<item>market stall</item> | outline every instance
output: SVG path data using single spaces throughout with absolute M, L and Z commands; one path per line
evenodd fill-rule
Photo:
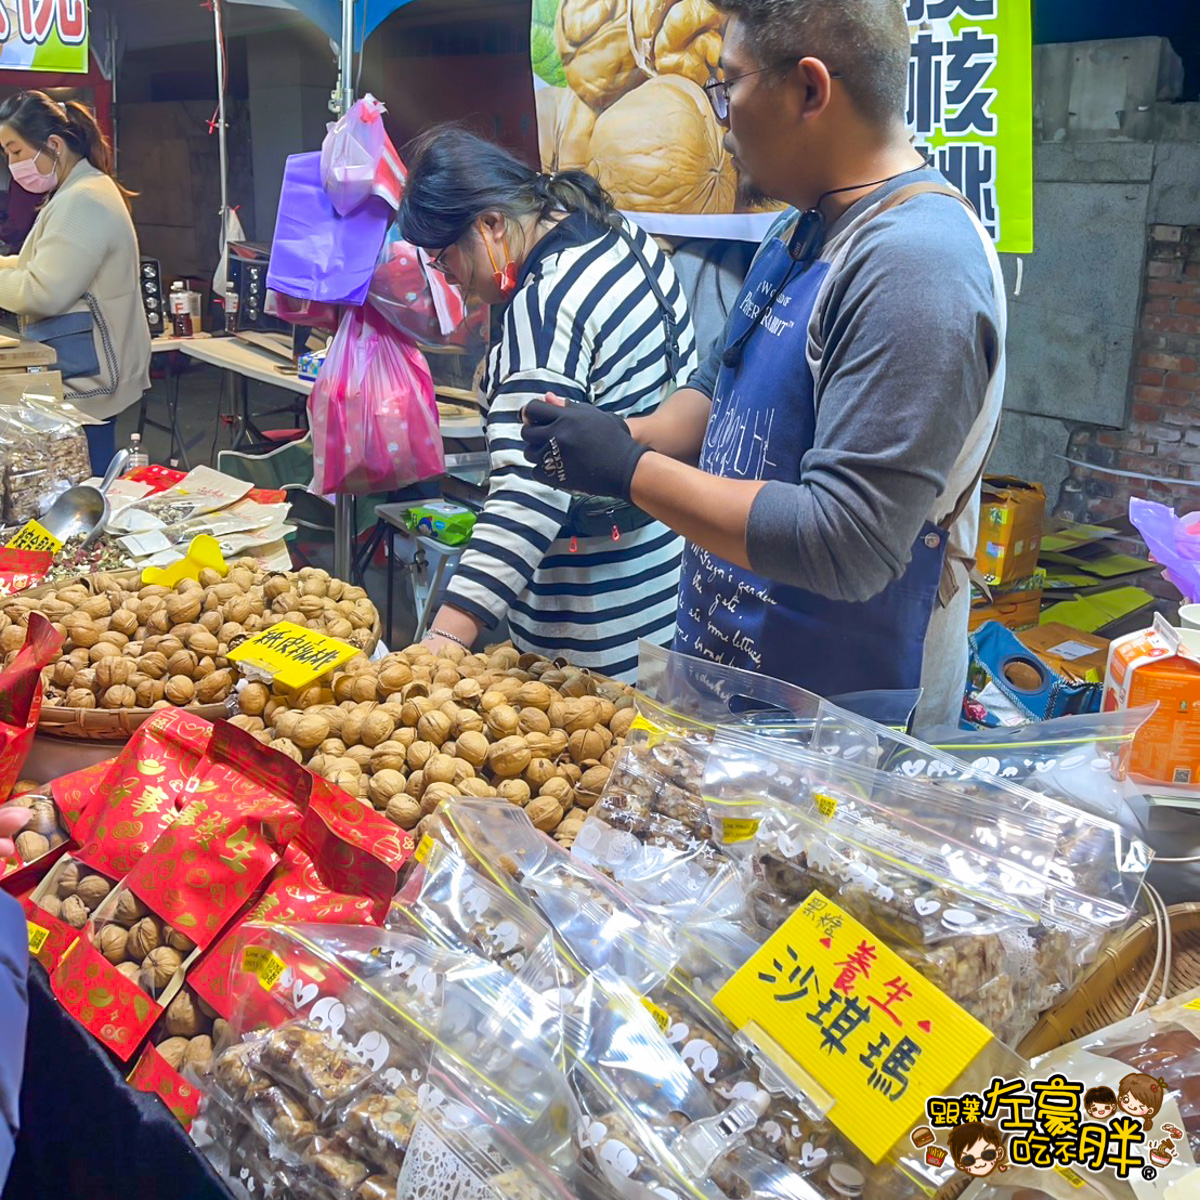
M 379 647 L 377 615 L 364 593 L 321 571 L 272 570 L 244 557 L 155 584 L 136 572 L 88 574 L 8 598 L 0 611 L 5 688 L 14 695 L 0 785 L 30 814 L 2 883 L 25 900 L 34 973 L 25 1118 L 12 1187 L 114 1197 L 169 1173 L 191 1195 L 421 1196 L 447 1171 L 489 1194 L 627 1196 L 644 1190 L 708 1196 L 926 1196 L 955 1179 L 953 1128 L 935 1099 L 984 1094 L 994 1079 L 1033 1079 L 1028 1059 L 1196 984 L 1191 918 L 1160 908 L 1146 877 L 1153 856 L 1133 832 L 1104 812 L 1127 787 L 1117 768 L 1140 723 L 1119 712 L 1075 746 L 1069 766 L 1025 745 L 1003 772 L 934 748 L 784 684 L 645 647 L 636 689 L 502 646 L 480 653 Z M 1122 1060 L 1165 1083 L 1164 1114 L 1180 1136 L 1145 1131 L 1132 1149 L 1167 1183 L 1188 1175 L 1200 1145 L 1182 1070 L 1197 1046 L 1186 1021 L 1170 1062 Z M 20 778 L 31 740 L 51 741 L 69 730 L 100 744 L 93 765 L 41 779 Z M 1094 1171 L 1098 1195 L 1132 1195 L 1106 1159 Z M 60 1167 L 63 1130 L 81 1122 L 90 1133 Z M 1106 1083 L 1074 1059 L 1072 1081 Z

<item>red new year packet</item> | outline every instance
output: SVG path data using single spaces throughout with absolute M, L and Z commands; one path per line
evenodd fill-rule
M 11 665 L 0 672 L 0 803 L 7 799 L 17 779 L 32 744 L 42 703 L 41 671 L 60 651 L 64 638 L 47 619 L 37 612 L 30 614 L 25 642 Z
M 12 549 L 6 547 L 0 549 L 0 597 L 9 596 L 40 584 L 52 566 L 54 557 L 50 552 Z
M 128 1082 L 137 1090 L 159 1096 L 186 1131 L 190 1130 L 198 1111 L 202 1093 L 171 1067 L 154 1046 L 147 1046 L 128 1078 Z

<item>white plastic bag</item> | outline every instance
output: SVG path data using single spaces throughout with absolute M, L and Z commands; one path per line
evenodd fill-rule
M 334 124 L 329 126 L 321 151 L 321 179 L 329 199 L 340 216 L 347 216 L 372 195 L 380 195 L 397 208 L 406 173 L 383 124 L 384 105 L 368 93 Z

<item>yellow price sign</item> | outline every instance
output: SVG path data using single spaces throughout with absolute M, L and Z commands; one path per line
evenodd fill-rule
M 51 553 L 56 555 L 64 543 L 60 541 L 36 520 L 31 519 L 20 529 L 7 545 L 8 549 Z
M 714 997 L 715 1006 L 740 1030 L 756 1027 L 832 1100 L 828 1118 L 876 1164 L 923 1116 L 927 1098 L 942 1094 L 991 1040 L 992 1034 L 846 912 L 815 891 Z
M 228 659 L 253 671 L 264 673 L 284 687 L 293 689 L 304 687 L 347 661 L 360 651 L 354 646 L 316 631 L 307 629 L 290 622 L 282 621 L 242 643 L 229 653 Z
M 413 856 L 415 860 L 418 864 L 423 864 L 434 846 L 434 840 L 428 835 L 424 835 L 418 845 Z
M 660 1031 L 665 1035 L 669 1033 L 672 1022 L 670 1014 L 648 998 L 642 998 L 642 1003 L 654 1020 Z
M 761 823 L 760 819 L 734 818 L 723 818 L 720 823 L 722 842 L 727 845 L 742 843 L 753 840 L 756 835 Z
M 248 946 L 243 949 L 242 960 L 242 971 L 246 973 L 257 974 L 259 969 L 270 953 L 265 947 L 257 946 Z
M 256 970 L 255 974 L 261 987 L 268 992 L 274 988 L 286 969 L 283 960 L 273 952 L 268 952 L 265 956 Z
M 49 930 L 31 921 L 27 921 L 29 947 L 31 954 L 36 955 L 40 953 L 50 935 Z
M 831 818 L 835 815 L 838 805 L 838 801 L 836 797 L 824 793 L 814 792 L 813 797 L 816 806 L 821 815 L 826 818 Z
M 1060 1165 L 1055 1168 L 1059 1175 L 1073 1188 L 1080 1189 L 1085 1186 L 1085 1181 L 1080 1175 L 1071 1169 Z

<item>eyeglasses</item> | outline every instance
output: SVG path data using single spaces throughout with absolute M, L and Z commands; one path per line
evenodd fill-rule
M 430 266 L 441 274 L 446 275 L 451 274 L 452 269 L 446 261 L 444 257 L 448 252 L 451 247 L 446 247 L 430 260 Z
M 985 1162 L 994 1162 L 997 1156 L 997 1151 L 993 1149 L 989 1149 L 982 1152 L 979 1157 L 969 1154 L 965 1154 L 961 1157 L 960 1161 L 963 1166 L 969 1167 L 973 1165 L 978 1161 Z
M 703 87 L 709 99 L 718 120 L 723 122 L 727 119 L 729 111 L 729 88 L 731 84 L 766 72 L 794 65 L 804 56 L 797 55 L 782 59 L 769 66 L 727 79 L 713 81 Z M 830 72 L 830 78 L 841 78 L 841 72 Z

